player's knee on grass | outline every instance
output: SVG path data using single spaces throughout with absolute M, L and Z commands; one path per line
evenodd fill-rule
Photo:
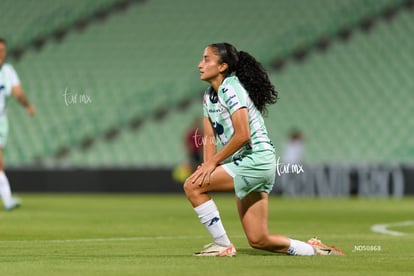
M 282 240 L 275 240 L 275 238 L 271 239 L 270 240 L 270 236 L 260 235 L 256 235 L 252 234 L 254 235 L 247 235 L 248 242 L 251 247 L 256 249 L 267 250 L 273 252 L 283 252 L 288 249 L 288 245 L 283 242 Z
M 247 237 L 249 245 L 253 248 L 258 249 L 266 249 L 266 248 L 268 245 L 267 240 L 265 237 L 257 235 L 248 235 Z

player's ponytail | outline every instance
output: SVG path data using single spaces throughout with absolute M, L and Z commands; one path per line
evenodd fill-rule
M 260 63 L 252 56 L 248 53 L 243 51 L 238 52 L 234 46 L 228 43 L 218 43 L 209 45 L 217 49 L 217 53 L 221 58 L 222 62 L 227 63 L 228 66 L 227 75 L 235 74 L 245 88 L 256 107 L 263 115 L 267 115 L 267 105 L 276 103 L 278 98 L 278 93 L 270 81 L 266 71 Z

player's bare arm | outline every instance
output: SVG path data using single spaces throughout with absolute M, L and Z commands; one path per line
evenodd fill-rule
M 25 94 L 21 85 L 17 85 L 17 86 L 12 87 L 12 92 L 14 96 L 22 106 L 26 108 L 27 111 L 30 116 L 34 116 L 35 112 L 35 111 L 34 107 L 30 104 Z

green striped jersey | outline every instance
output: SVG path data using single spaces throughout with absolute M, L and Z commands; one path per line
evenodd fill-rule
M 249 121 L 250 133 L 251 138 L 248 144 L 247 144 L 234 154 L 234 156 L 243 154 L 246 151 L 255 151 L 270 150 L 274 152 L 274 148 L 268 136 L 266 127 L 262 116 L 255 106 L 253 102 L 237 77 L 238 76 L 231 76 L 226 78 L 220 86 L 217 93 L 214 92 L 212 88 L 207 89 L 203 98 L 203 112 L 204 116 L 209 118 L 215 130 L 218 139 L 225 146 L 234 134 L 234 128 L 231 119 L 232 114 L 239 109 L 245 107 L 247 108 Z
M 12 65 L 6 63 L 1 66 L 0 67 L 0 116 L 5 115 L 6 111 L 6 107 L 7 99 L 11 94 L 12 92 L 12 88 L 20 84 L 20 81 L 17 74 Z

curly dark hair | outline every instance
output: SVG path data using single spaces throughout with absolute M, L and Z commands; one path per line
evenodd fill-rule
M 268 75 L 261 63 L 260 63 L 252 56 L 248 53 L 243 51 L 238 52 L 234 46 L 228 43 L 215 43 L 208 46 L 215 49 L 217 54 L 221 59 L 222 62 L 227 63 L 228 67 L 227 74 L 229 77 L 233 72 L 237 76 L 241 83 L 248 93 L 253 102 L 256 107 L 263 115 L 267 115 L 267 105 L 276 103 L 278 99 L 278 93 L 275 89 L 274 85 L 270 82 Z

